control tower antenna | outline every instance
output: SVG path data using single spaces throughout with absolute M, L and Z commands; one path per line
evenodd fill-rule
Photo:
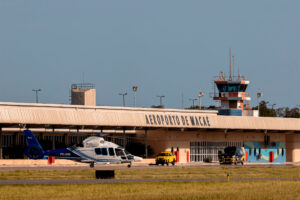
M 238 79 L 239 81 L 241 77 L 240 72 L 240 67 L 238 62 Z
M 229 79 L 231 82 L 232 78 L 231 67 L 231 48 L 229 48 L 229 69 L 230 67 L 229 75 Z
M 235 60 L 233 55 L 232 58 L 233 62 L 232 60 L 233 64 L 232 62 L 232 70 L 233 80 L 234 78 L 234 74 Z
M 181 96 L 181 108 L 184 109 L 184 95 L 182 91 Z

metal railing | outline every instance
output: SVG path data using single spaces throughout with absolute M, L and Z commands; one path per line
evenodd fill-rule
M 231 77 L 223 75 L 223 74 L 218 75 L 220 76 L 214 76 L 214 80 L 217 81 L 237 81 L 246 80 L 246 76 L 241 76 L 243 75 L 237 76 L 231 76 Z
M 95 84 L 89 83 L 80 83 L 76 84 L 72 84 L 71 87 L 73 89 L 94 89 L 95 88 Z

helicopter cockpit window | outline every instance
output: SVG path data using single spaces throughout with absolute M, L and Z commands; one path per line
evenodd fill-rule
M 125 154 L 128 155 L 132 155 L 126 150 L 124 150 Z
M 124 153 L 122 149 L 120 149 L 116 148 L 115 151 L 116 151 L 116 155 L 119 156 L 124 156 Z
M 124 150 L 126 154 L 128 160 L 133 160 L 134 158 L 134 156 L 130 154 L 127 150 Z

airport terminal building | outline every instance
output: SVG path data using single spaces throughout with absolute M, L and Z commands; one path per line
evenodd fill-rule
M 93 84 L 72 84 L 72 105 L 21 103 L 10 103 L 0 102 L 0 158 L 24 157 L 25 141 L 23 130 L 28 129 L 32 130 L 45 149 L 53 149 L 79 143 L 88 136 L 95 135 L 101 135 L 109 140 L 125 147 L 134 141 L 144 145 L 145 158 L 150 154 L 150 148 L 154 155 L 164 151 L 171 151 L 177 155 L 177 161 L 182 163 L 195 162 L 218 161 L 218 151 L 222 151 L 225 147 L 230 146 L 244 147 L 246 152 L 246 162 L 300 162 L 300 119 L 292 118 L 258 117 L 257 111 L 247 109 L 244 103 L 252 98 L 245 92 L 249 82 L 243 76 L 233 77 L 225 77 L 222 72 L 214 81 L 217 89 L 214 94 L 214 100 L 220 101 L 221 109 L 217 110 L 200 110 L 149 108 L 115 107 L 96 106 L 96 91 Z M 16 152 L 17 148 L 21 152 Z
M 1 147 L 1 155 L 6 156 L 5 150 L 16 145 L 25 145 L 23 129 L 31 129 L 39 140 L 44 139 L 51 140 L 54 148 L 59 142 L 68 145 L 82 141 L 86 137 L 100 133 L 106 133 L 115 134 L 120 141 L 118 143 L 123 143 L 135 140 L 151 148 L 156 154 L 162 151 L 170 151 L 177 152 L 180 163 L 193 162 L 203 162 L 207 159 L 211 159 L 213 162 L 217 160 L 218 151 L 223 149 L 227 146 L 243 146 L 247 152 L 246 155 L 248 162 L 300 162 L 300 119 L 286 118 L 279 118 L 244 116 L 228 116 L 218 115 L 218 111 L 196 110 L 164 109 L 117 107 L 89 106 L 69 105 L 40 104 L 18 103 L 0 103 Z

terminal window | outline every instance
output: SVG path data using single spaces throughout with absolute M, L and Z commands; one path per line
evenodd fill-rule
M 222 151 L 223 152 L 225 147 L 231 146 L 242 147 L 243 143 L 241 142 L 232 141 L 222 142 L 198 141 L 200 142 L 190 142 L 190 161 L 193 162 L 204 162 L 209 161 L 214 162 L 218 162 L 218 151 Z

